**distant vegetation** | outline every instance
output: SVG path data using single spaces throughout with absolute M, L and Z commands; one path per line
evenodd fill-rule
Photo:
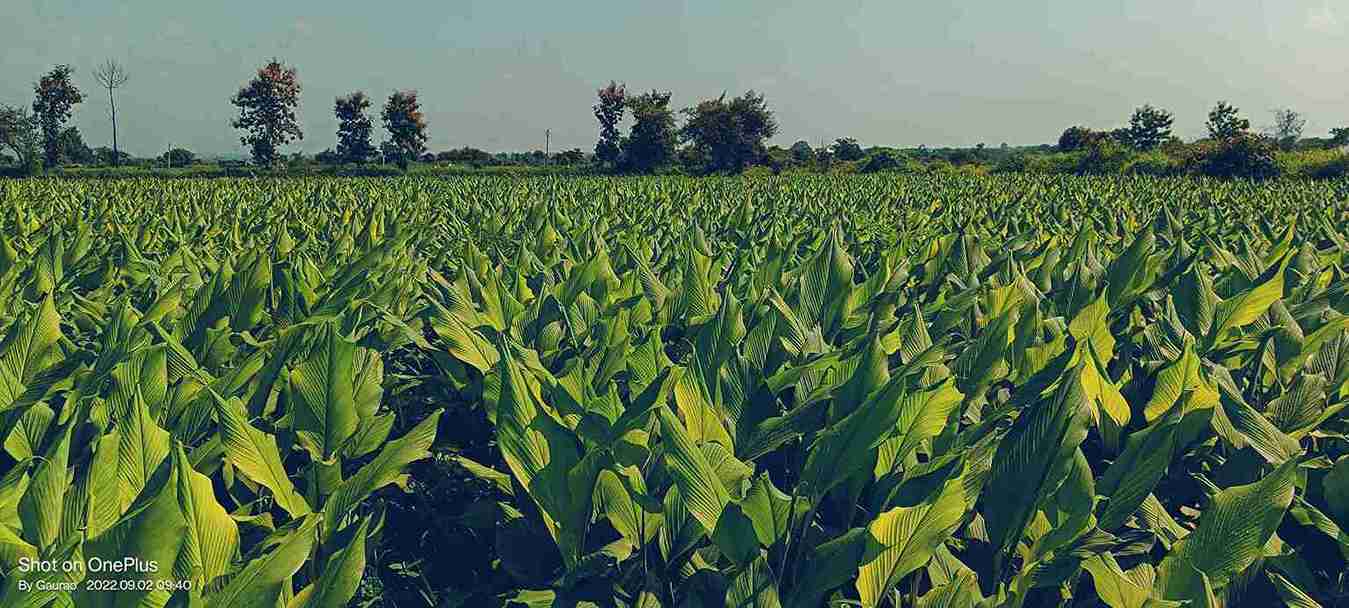
M 479 172 L 620 174 L 859 173 L 1025 173 L 1095 175 L 1199 175 L 1230 178 L 1334 178 L 1349 175 L 1349 127 L 1333 128 L 1327 137 L 1304 137 L 1305 116 L 1290 107 L 1273 110 L 1271 125 L 1255 131 L 1237 107 L 1220 100 L 1207 116 L 1207 137 L 1187 143 L 1173 134 L 1174 114 L 1149 104 L 1137 108 L 1125 125 L 1107 131 L 1070 125 L 1052 145 L 951 147 L 947 148 L 864 146 L 847 136 L 814 145 L 801 139 L 788 147 L 767 144 L 781 129 L 764 95 L 751 90 L 731 99 L 724 93 L 680 110 L 670 108 L 671 91 L 654 90 L 636 95 L 615 80 L 599 90 L 592 111 L 600 127 L 594 149 L 540 150 L 494 153 L 467 146 L 435 153 L 426 149 L 430 129 L 416 90 L 392 91 L 377 115 L 386 137 L 375 145 L 371 97 L 359 89 L 334 101 L 333 111 L 339 125 L 332 146 L 317 154 L 286 153 L 283 148 L 305 138 L 299 123 L 301 82 L 296 68 L 273 58 L 229 99 L 240 115 L 230 124 L 241 132 L 240 141 L 250 152 L 250 162 L 205 159 L 182 147 L 148 158 L 133 158 L 118 147 L 115 93 L 129 81 L 126 69 L 110 59 L 93 72 L 99 88 L 107 91 L 112 131 L 111 146 L 90 147 L 76 127 L 66 126 L 76 107 L 85 100 L 70 65 L 58 65 L 35 82 L 32 107 L 0 105 L 0 176 L 48 174 L 111 177 L 275 174 L 378 175 Z

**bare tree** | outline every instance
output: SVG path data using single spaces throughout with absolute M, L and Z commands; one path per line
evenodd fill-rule
M 108 91 L 110 107 L 110 112 L 112 127 L 113 162 L 114 166 L 120 163 L 120 157 L 117 139 L 116 109 L 114 95 L 115 89 L 119 88 L 127 82 L 128 76 L 124 68 L 113 59 L 108 59 L 99 67 L 95 70 L 94 75 L 97 82 Z
M 1268 133 L 1284 150 L 1289 150 L 1295 147 L 1301 136 L 1307 120 L 1298 112 L 1290 108 L 1273 110 L 1274 124 L 1267 128 Z

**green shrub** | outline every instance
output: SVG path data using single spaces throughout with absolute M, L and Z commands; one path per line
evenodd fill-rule
M 1168 176 L 1183 173 L 1183 168 L 1175 159 L 1160 151 L 1154 151 L 1137 155 L 1125 163 L 1121 169 L 1121 174 L 1128 175 Z
M 743 171 L 742 175 L 747 178 L 758 179 L 763 179 L 770 178 L 774 175 L 774 171 L 770 167 L 762 165 L 755 165 Z
M 1079 152 L 1059 153 L 1029 155 L 1025 163 L 1025 171 L 1029 173 L 1044 174 L 1070 174 L 1075 172 L 1085 153 Z
M 869 156 L 861 167 L 861 173 L 872 173 L 884 171 L 892 171 L 898 169 L 901 165 L 900 160 L 896 158 L 889 151 L 881 150 Z
M 1100 138 L 1090 143 L 1077 168 L 1077 173 L 1085 175 L 1117 175 L 1121 173 L 1123 168 L 1136 156 L 1130 147 L 1108 138 Z
M 1349 158 L 1341 151 L 1337 149 L 1317 149 L 1292 152 L 1277 153 L 1276 162 L 1281 176 L 1292 177 L 1318 179 L 1341 177 L 1346 175 L 1346 170 L 1349 166 Z
M 839 161 L 830 166 L 828 172 L 829 174 L 840 175 L 854 174 L 859 172 L 859 166 L 858 161 Z
M 1255 135 L 1243 134 L 1224 141 L 1209 140 L 1192 145 L 1188 150 L 1189 156 L 1184 161 L 1189 171 L 1213 177 L 1229 178 L 1267 179 L 1279 176 L 1279 167 L 1276 161 L 1276 145 L 1271 141 Z

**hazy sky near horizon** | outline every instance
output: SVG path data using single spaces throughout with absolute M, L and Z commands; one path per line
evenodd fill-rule
M 764 93 L 780 122 L 779 144 L 853 136 L 865 145 L 1013 145 L 1051 142 L 1070 124 L 1107 128 L 1124 124 L 1133 108 L 1147 102 L 1175 112 L 1175 132 L 1186 139 L 1202 136 L 1206 112 L 1218 98 L 1232 101 L 1258 126 L 1269 124 L 1274 107 L 1293 107 L 1308 116 L 1307 137 L 1349 123 L 1349 4 L 1338 0 L 1083 0 L 912 2 L 870 0 L 521 2 L 516 0 L 371 2 L 294 0 L 207 2 L 152 0 L 0 0 L 0 103 L 31 105 L 33 81 L 56 63 L 71 63 L 86 97 L 73 118 L 90 146 L 109 145 L 108 102 L 91 75 L 103 58 L 116 58 L 128 68 L 130 81 L 118 94 L 119 139 L 124 150 L 146 157 L 173 145 L 205 155 L 242 154 L 228 98 L 272 55 L 297 67 L 303 87 L 300 112 L 305 139 L 286 148 L 313 153 L 335 145 L 334 97 L 361 88 L 381 103 L 394 89 L 418 89 L 429 124 L 431 151 L 468 145 L 493 151 L 542 149 L 545 129 L 552 129 L 552 149 L 593 148 L 597 127 L 590 110 L 596 88 L 615 78 L 631 90 L 672 89 L 675 109 L 703 98 L 753 89 Z

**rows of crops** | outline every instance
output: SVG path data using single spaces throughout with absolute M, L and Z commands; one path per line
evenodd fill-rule
M 24 181 L 0 184 L 0 568 L 0 606 L 625 606 L 634 607 L 1341 606 L 1349 602 L 1349 184 L 955 176 L 946 177 L 538 179 Z

